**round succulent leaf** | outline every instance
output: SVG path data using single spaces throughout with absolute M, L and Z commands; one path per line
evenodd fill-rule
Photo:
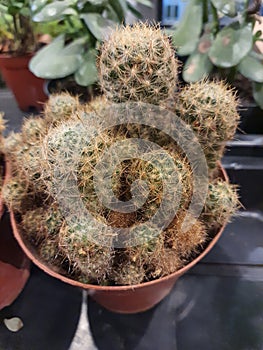
M 202 15 L 203 17 L 202 8 L 202 1 L 198 0 L 192 0 L 188 5 L 184 13 L 183 17 L 178 26 L 175 30 L 172 39 L 174 45 L 179 48 L 177 50 L 178 54 L 182 56 L 191 54 L 195 49 L 198 42 L 202 27 Z
M 258 59 L 249 55 L 248 55 L 240 62 L 238 66 L 238 70 L 242 75 L 251 80 L 259 83 L 263 83 L 263 64 L 262 60 L 258 60 Z
M 70 55 L 64 56 L 60 55 L 58 56 L 53 56 L 51 60 L 42 61 L 40 66 L 37 67 L 38 76 L 44 79 L 54 79 L 63 78 L 68 76 L 72 74 L 79 68 L 80 62 L 80 57 L 79 57 L 75 55 L 68 56 Z
M 116 27 L 116 23 L 108 19 L 104 18 L 101 14 L 93 13 L 85 13 L 87 14 L 83 14 L 80 16 L 85 22 L 85 23 L 90 31 L 94 36 L 96 39 L 100 41 L 106 38 L 107 34 L 109 33 L 109 29 L 114 27 L 115 25 Z
M 234 0 L 211 0 L 212 3 L 217 10 L 230 17 L 234 17 L 237 15 L 236 6 L 236 1 Z
M 248 54 L 252 47 L 253 43 L 252 26 L 248 25 L 241 27 L 236 23 L 235 23 L 223 28 L 221 32 L 219 32 L 214 41 L 209 51 L 209 56 L 214 65 L 224 68 L 229 68 L 235 66 Z
M 261 109 L 263 109 L 263 83 L 259 83 L 253 82 L 253 97 L 256 102 Z
M 198 44 L 197 48 L 198 52 L 199 52 L 203 54 L 208 52 L 212 44 L 213 38 L 211 33 L 204 33 L 201 37 Z
M 88 40 L 89 39 L 84 37 L 75 40 L 63 48 L 63 55 L 70 55 L 77 54 L 81 55 L 83 53 L 85 45 L 87 44 Z
M 211 62 L 207 54 L 208 53 L 201 53 L 197 51 L 190 55 L 185 63 L 183 71 L 183 79 L 187 82 L 196 82 L 209 75 L 213 68 L 213 64 Z
M 31 9 L 34 13 L 35 12 L 39 10 L 45 6 L 48 2 L 48 0 L 34 0 L 32 1 L 31 2 Z
M 83 55 L 81 63 L 77 71 L 75 72 L 74 77 L 77 83 L 78 84 L 82 86 L 89 86 L 93 84 L 98 81 L 98 74 L 96 64 L 96 52 L 95 50 L 91 50 L 85 55 Z
M 52 41 L 49 45 L 45 46 L 36 53 L 30 61 L 29 65 L 29 69 L 37 76 L 40 76 L 42 72 L 41 67 L 41 61 L 45 61 L 59 53 L 63 48 L 64 44 L 65 37 L 62 33 L 62 35 L 60 35 Z
M 53 79 L 62 78 L 74 73 L 78 68 L 80 64 L 81 60 L 81 56 L 83 49 L 83 39 L 79 40 L 68 45 L 69 46 L 64 47 L 64 35 L 61 35 L 48 45 L 39 51 L 31 60 L 29 64 L 29 69 L 38 77 L 45 79 Z
M 63 1 L 55 1 L 49 4 L 48 4 L 44 7 L 37 13 L 33 16 L 33 20 L 36 22 L 45 22 L 58 20 L 62 20 L 65 16 L 66 15 L 77 15 L 77 13 L 71 6 L 75 4 L 77 0 L 65 0 Z

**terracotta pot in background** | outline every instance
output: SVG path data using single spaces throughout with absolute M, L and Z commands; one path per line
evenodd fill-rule
M 29 277 L 30 273 L 30 261 L 21 249 L 14 237 L 10 223 L 9 215 L 6 213 L 4 213 L 4 207 L 3 202 L 0 195 L 0 310 L 5 307 L 9 305 L 16 299 L 23 289 Z
M 35 250 L 24 241 L 22 237 L 16 221 L 14 213 L 11 211 L 10 213 L 12 225 L 15 237 L 25 253 L 38 267 L 50 275 L 64 282 L 90 291 L 90 296 L 101 305 L 111 311 L 122 313 L 135 313 L 145 311 L 151 308 L 168 295 L 178 278 L 199 262 L 213 247 L 220 237 L 224 229 L 223 226 L 209 243 L 203 252 L 187 265 L 170 275 L 153 281 L 130 286 L 100 286 L 82 283 L 61 275 L 53 270 L 40 260 Z M 227 181 L 227 176 L 224 170 L 221 167 L 221 177 Z
M 14 57 L 7 54 L 0 54 L 0 68 L 3 78 L 10 90 L 12 90 L 19 108 L 23 111 L 28 112 L 36 110 L 39 111 L 43 109 L 43 104 L 47 99 L 48 97 L 44 91 L 45 80 L 37 77 L 32 73 L 28 70 L 28 64 L 32 56 L 32 55 Z

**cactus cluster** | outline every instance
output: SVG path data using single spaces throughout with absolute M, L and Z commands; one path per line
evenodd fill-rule
M 4 172 L 4 161 L 3 144 L 3 132 L 5 129 L 6 120 L 2 117 L 4 117 L 4 114 L 0 112 L 0 194 L 2 189 L 3 184 Z
M 193 259 L 210 239 L 209 228 L 217 229 L 226 222 L 238 207 L 238 198 L 235 188 L 216 176 L 215 167 L 222 154 L 224 143 L 233 136 L 237 124 L 238 116 L 235 110 L 236 104 L 234 94 L 222 83 L 204 81 L 181 89 L 177 85 L 178 63 L 169 39 L 159 27 L 140 23 L 133 26 L 121 27 L 112 33 L 102 45 L 98 59 L 99 79 L 104 95 L 85 105 L 81 105 L 78 99 L 65 93 L 51 96 L 44 109 L 43 115 L 25 120 L 20 134 L 11 133 L 5 141 L 5 151 L 12 163 L 12 177 L 3 190 L 5 203 L 15 211 L 21 224 L 23 237 L 37 252 L 40 259 L 57 271 L 79 281 L 104 285 L 132 285 L 163 277 L 176 271 Z M 210 175 L 208 192 L 203 212 L 186 230 L 184 226 L 193 193 L 193 169 L 187 155 L 172 137 L 156 127 L 138 123 L 124 123 L 106 128 L 105 122 L 114 110 L 108 107 L 119 106 L 131 101 L 150 104 L 175 112 L 196 134 L 207 158 Z M 146 158 L 137 157 L 138 145 L 128 141 L 139 138 L 159 146 L 148 151 Z M 134 210 L 121 211 L 112 206 L 112 197 L 106 202 L 109 184 L 113 199 Z M 121 161 L 116 161 L 119 155 L 113 146 L 124 143 Z M 146 224 L 158 214 L 160 219 L 151 226 Z M 159 223 L 170 215 L 170 220 L 164 226 Z M 173 213 L 172 208 L 177 201 L 177 211 Z M 166 182 L 173 185 L 168 192 Z M 137 244 L 129 244 L 131 236 Z M 99 168 L 103 177 L 96 177 Z M 169 157 L 163 157 L 164 151 Z M 134 201 L 138 195 L 139 202 Z M 165 201 L 169 206 L 163 207 Z

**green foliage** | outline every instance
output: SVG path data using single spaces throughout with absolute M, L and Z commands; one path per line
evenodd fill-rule
M 262 91 L 263 79 L 262 75 L 263 69 L 263 56 L 255 51 L 255 43 L 260 39 L 260 32 L 255 33 L 254 29 L 255 23 L 258 20 L 255 14 L 258 9 L 250 10 L 250 1 L 241 1 L 209 0 L 205 1 L 193 0 L 189 0 L 184 16 L 172 33 L 173 42 L 178 48 L 178 54 L 182 56 L 187 55 L 189 56 L 186 61 L 183 70 L 183 79 L 187 82 L 195 82 L 214 73 L 220 74 L 220 78 L 226 79 L 229 83 L 233 84 L 236 76 L 240 73 L 246 78 L 253 83 L 253 95 L 257 104 L 262 108 L 263 104 L 263 96 Z M 256 4 L 260 5 L 260 1 L 256 1 Z M 223 25 L 220 23 L 227 23 Z
M 128 12 L 132 12 L 139 16 L 139 14 L 129 0 L 91 0 L 87 1 L 77 0 L 59 0 L 55 1 L 45 0 L 33 0 L 31 6 L 33 21 L 40 23 L 49 23 L 55 21 L 64 25 L 64 32 L 51 43 L 37 53 L 30 63 L 30 70 L 38 77 L 49 79 L 64 78 L 72 75 L 78 85 L 85 86 L 90 86 L 98 80 L 96 65 L 96 56 L 99 43 L 105 39 L 110 31 L 118 25 L 125 22 L 125 18 Z M 151 2 L 146 0 L 137 0 L 137 4 L 142 4 L 146 6 L 151 6 Z
M 55 37 L 67 30 L 67 23 L 59 22 L 55 20 L 47 23 L 37 23 L 32 21 L 33 12 L 35 7 L 31 0 L 7 0 L 1 1 L 0 8 L 0 52 L 7 52 L 16 55 L 21 55 L 37 51 L 39 44 L 38 40 L 40 35 L 45 34 Z M 38 1 L 39 5 L 44 1 Z
M 37 43 L 35 34 L 33 26 L 31 19 L 30 2 L 29 0 L 5 0 L 1 1 L 0 8 L 0 23 L 1 27 L 0 32 L 0 51 L 9 52 L 15 55 L 22 55 L 31 52 L 35 51 Z

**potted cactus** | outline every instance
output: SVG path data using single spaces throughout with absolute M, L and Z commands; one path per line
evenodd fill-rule
M 68 283 L 93 291 L 92 297 L 110 310 L 129 313 L 143 311 L 153 306 L 168 294 L 177 278 L 199 261 L 212 247 L 219 238 L 225 224 L 238 207 L 238 198 L 236 188 L 228 183 L 225 173 L 219 163 L 226 143 L 234 134 L 239 119 L 236 109 L 237 102 L 234 92 L 223 83 L 203 81 L 181 89 L 177 86 L 178 62 L 169 39 L 159 27 L 139 23 L 131 27 L 126 26 L 116 29 L 102 45 L 97 60 L 100 85 L 104 95 L 82 106 L 77 98 L 65 93 L 51 96 L 45 106 L 43 116 L 31 117 L 24 121 L 21 133 L 11 135 L 6 139 L 5 148 L 12 165 L 12 176 L 4 188 L 4 199 L 10 210 L 12 223 L 15 235 L 23 249 L 34 262 L 48 273 Z

